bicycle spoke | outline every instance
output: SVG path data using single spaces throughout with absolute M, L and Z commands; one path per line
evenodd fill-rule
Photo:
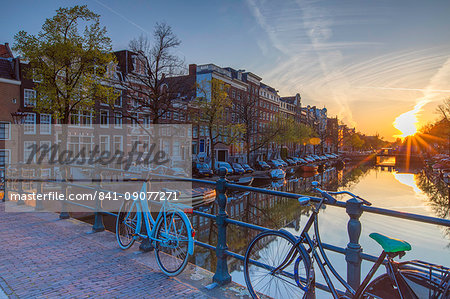
M 260 294 L 275 298 L 301 298 L 304 293 L 302 289 L 298 288 L 297 284 L 294 278 L 295 257 L 299 255 L 292 240 L 281 233 L 277 232 L 267 232 L 258 235 L 248 248 L 245 259 L 245 276 L 247 285 L 253 296 Z M 294 250 L 289 257 L 292 248 Z M 304 266 L 300 264 L 299 268 Z M 282 264 L 282 268 L 278 269 Z
M 178 213 L 171 213 L 165 216 L 158 226 L 156 239 L 158 240 L 156 248 L 157 258 L 158 262 L 163 269 L 163 271 L 170 275 L 173 273 L 177 273 L 186 264 L 188 256 L 188 243 L 189 241 L 187 228 L 185 222 Z

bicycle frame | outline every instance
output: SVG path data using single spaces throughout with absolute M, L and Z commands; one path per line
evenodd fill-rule
M 129 218 L 129 217 L 134 205 L 136 206 L 137 218 L 136 228 L 135 230 L 136 234 L 134 238 L 142 237 L 143 238 L 148 238 L 154 242 L 161 242 L 161 240 L 156 239 L 156 225 L 161 218 L 164 217 L 164 224 L 167 225 L 166 214 L 170 212 L 178 212 L 185 222 L 190 224 L 189 220 L 185 213 L 180 209 L 174 206 L 176 204 L 169 204 L 168 201 L 162 201 L 161 208 L 156 219 L 154 219 L 149 208 L 146 198 L 142 199 L 139 195 L 138 197 L 133 197 L 133 202 L 132 206 L 128 211 L 125 219 Z M 193 229 L 191 225 L 187 225 L 188 243 L 188 252 L 191 256 L 194 252 L 194 248 Z M 147 194 L 147 185 L 144 181 L 142 188 L 138 194 Z M 148 235 L 142 234 L 140 233 L 142 222 L 144 222 Z M 143 216 L 144 221 L 141 220 Z M 167 232 L 167 226 L 166 229 Z
M 334 268 L 328 258 L 322 245 L 320 238 L 318 222 L 318 214 L 321 207 L 324 203 L 324 199 L 322 198 L 318 205 L 313 209 L 312 214 L 308 220 L 299 237 L 296 237 L 297 240 L 295 244 L 288 254 L 284 261 L 275 269 L 271 272 L 276 272 L 285 269 L 288 265 L 292 263 L 295 258 L 294 250 L 306 243 L 310 248 L 306 250 L 316 260 L 320 270 L 328 286 L 333 298 L 339 298 L 339 294 L 331 280 L 330 276 L 325 268 L 327 266 L 333 275 L 346 289 L 349 292 L 356 298 L 362 293 L 386 257 L 386 253 L 383 251 L 379 258 L 371 269 L 361 285 L 356 291 L 344 280 Z M 311 239 L 308 233 L 314 224 L 315 240 Z M 313 273 L 313 264 L 311 261 L 310 266 L 310 273 Z M 300 288 L 301 285 L 299 281 L 295 281 Z M 320 249 L 318 254 L 316 248 Z

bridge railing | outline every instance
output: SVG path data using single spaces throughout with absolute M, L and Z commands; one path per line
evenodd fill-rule
M 226 211 L 227 203 L 227 191 L 232 190 L 254 192 L 298 200 L 301 194 L 240 185 L 231 183 L 226 179 L 226 169 L 222 168 L 219 171 L 219 177 L 217 181 L 186 178 L 156 174 L 152 174 L 152 177 L 173 180 L 193 182 L 215 187 L 216 195 L 215 201 L 218 206 L 218 211 L 215 215 L 196 210 L 192 211 L 195 215 L 215 220 L 218 229 L 216 245 L 196 241 L 196 245 L 215 251 L 217 262 L 216 270 L 212 280 L 220 285 L 229 283 L 231 279 L 228 268 L 227 258 L 234 258 L 242 261 L 245 257 L 238 253 L 230 251 L 227 244 L 227 225 L 234 225 L 258 231 L 270 230 L 269 228 L 229 218 Z M 362 228 L 360 218 L 363 213 L 373 213 L 406 220 L 450 227 L 450 220 L 422 215 L 363 205 L 354 199 L 350 199 L 346 201 L 337 201 L 334 206 L 344 208 L 349 218 L 347 228 L 349 240 L 346 248 L 324 243 L 324 249 L 345 255 L 345 259 L 347 263 L 347 282 L 355 289 L 360 285 L 361 277 L 361 266 L 362 260 L 375 262 L 378 257 L 363 253 L 363 249 L 359 243 L 359 239 Z M 89 186 L 65 182 L 61 184 L 61 191 L 67 194 L 69 187 L 83 188 L 100 191 L 110 192 L 102 187 L 102 172 L 106 171 L 111 172 L 147 175 L 147 172 L 127 171 L 111 168 L 104 168 L 85 166 L 69 166 L 94 170 L 96 175 L 95 180 L 97 186 Z M 8 192 L 29 193 L 23 189 L 22 184 L 27 181 L 36 181 L 37 191 L 42 190 L 42 185 L 45 180 L 25 179 L 22 175 L 22 170 L 30 167 L 29 165 L 16 165 L 19 175 L 14 179 L 9 179 L 6 172 L 4 199 L 8 197 Z M 103 214 L 118 215 L 101 209 L 101 203 L 97 201 L 94 207 L 72 202 L 68 203 L 82 206 L 95 212 L 95 220 L 92 228 L 95 233 L 104 230 Z M 64 201 L 60 216 L 62 220 L 70 217 Z M 316 282 L 316 287 L 328 291 L 328 286 Z M 43 210 L 41 205 L 37 200 L 35 210 Z M 311 197 L 312 201 L 319 202 L 322 198 L 316 197 Z M 10 183 L 15 183 L 16 188 L 11 188 Z M 39 171 L 39 167 L 31 167 Z M 21 200 L 17 204 L 23 204 Z

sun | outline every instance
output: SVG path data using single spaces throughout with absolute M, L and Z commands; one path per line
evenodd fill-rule
M 417 117 L 422 108 L 428 101 L 426 98 L 421 98 L 418 102 L 413 109 L 402 114 L 397 117 L 393 123 L 393 126 L 397 129 L 403 134 L 399 135 L 394 135 L 394 137 L 399 137 L 404 138 L 408 136 L 412 136 L 417 133 L 418 129 L 419 122 Z
M 415 110 L 411 110 L 398 116 L 393 123 L 394 127 L 399 130 L 402 134 L 401 135 L 397 135 L 394 137 L 400 137 L 405 138 L 405 137 L 414 135 L 417 131 L 417 127 L 418 121 L 416 116 L 416 112 Z

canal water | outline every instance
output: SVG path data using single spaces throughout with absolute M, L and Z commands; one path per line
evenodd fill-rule
M 448 217 L 449 213 L 448 190 L 435 186 L 421 169 L 403 172 L 390 167 L 379 167 L 371 165 L 354 165 L 339 171 L 333 168 L 323 173 L 308 177 L 295 176 L 279 182 L 254 182 L 253 186 L 264 187 L 303 194 L 310 194 L 311 181 L 320 181 L 324 190 L 348 190 L 371 202 L 375 206 L 405 212 L 437 217 Z M 381 247 L 369 237 L 370 232 L 378 232 L 396 238 L 405 240 L 411 244 L 412 250 L 401 260 L 418 259 L 450 267 L 450 230 L 439 226 L 367 213 L 361 215 L 362 230 L 360 241 L 364 253 L 378 256 L 381 252 Z M 308 218 L 310 208 L 299 206 L 295 200 L 254 193 L 232 192 L 228 194 L 227 212 L 230 218 L 236 219 L 275 229 L 283 228 L 298 235 Z M 326 206 L 319 214 L 320 233 L 322 242 L 345 248 L 348 242 L 347 225 L 349 218 L 343 208 Z M 257 232 L 251 230 L 228 225 L 228 242 L 229 250 L 244 255 L 246 247 Z M 211 244 L 216 244 L 217 229 L 213 221 L 202 217 L 194 216 L 192 221 L 197 232 L 196 239 Z M 191 262 L 214 272 L 216 263 L 214 252 L 196 246 L 196 253 Z M 229 271 L 234 281 L 245 285 L 243 274 L 243 262 L 229 257 Z M 331 252 L 327 252 L 334 266 L 342 276 L 346 279 L 346 263 L 343 255 Z M 363 261 L 362 270 L 362 279 L 373 264 Z M 217 213 L 217 207 L 214 205 L 204 210 L 213 213 Z M 323 281 L 316 266 L 317 281 Z M 328 298 L 328 295 L 319 292 L 318 297 Z M 339 200 L 346 200 L 344 196 Z

